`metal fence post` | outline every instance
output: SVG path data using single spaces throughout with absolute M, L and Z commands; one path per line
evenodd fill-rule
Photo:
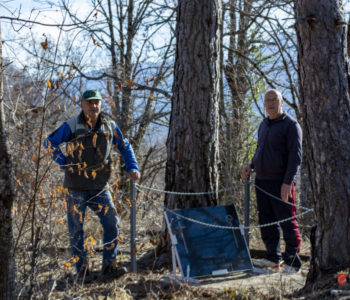
M 131 234 L 130 242 L 131 262 L 131 271 L 135 273 L 137 272 L 136 255 L 136 250 L 135 252 L 136 246 L 136 242 L 135 244 L 136 236 L 136 211 L 135 190 L 135 182 L 131 181 L 130 182 L 130 200 L 131 204 L 130 211 L 130 236 Z
M 244 225 L 245 227 L 249 227 L 250 225 L 250 178 L 248 177 L 245 181 L 245 186 L 244 205 Z M 245 237 L 248 249 L 249 249 L 249 238 L 250 232 L 249 228 L 246 228 L 245 231 Z

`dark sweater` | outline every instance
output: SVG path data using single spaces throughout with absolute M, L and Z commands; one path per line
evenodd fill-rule
M 255 170 L 256 174 L 256 178 L 260 179 L 277 180 L 283 180 L 283 183 L 291 184 L 294 179 L 300 165 L 302 157 L 302 132 L 300 127 L 296 120 L 284 112 L 279 118 L 271 120 L 266 117 L 260 125 L 258 133 L 258 143 L 256 151 L 251 164 L 251 168 Z

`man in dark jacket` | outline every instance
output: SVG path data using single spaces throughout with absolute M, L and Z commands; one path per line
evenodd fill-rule
M 115 269 L 115 260 L 117 253 L 118 221 L 117 214 L 108 187 L 108 183 L 111 173 L 111 149 L 115 145 L 123 157 L 130 180 L 137 181 L 140 176 L 136 159 L 132 148 L 128 140 L 124 139 L 120 130 L 113 120 L 101 113 L 101 106 L 102 98 L 100 92 L 96 90 L 89 90 L 83 93 L 81 104 L 82 112 L 65 122 L 61 126 L 48 136 L 44 143 L 45 147 L 49 148 L 53 158 L 65 172 L 64 187 L 68 189 L 69 195 L 67 208 L 68 212 L 67 216 L 71 250 L 79 278 L 85 278 L 88 271 L 84 238 L 83 224 L 85 212 L 87 206 L 98 215 L 104 231 L 103 238 L 104 247 L 103 252 L 102 271 L 103 275 L 121 275 L 126 269 Z M 62 152 L 60 148 L 61 143 L 66 143 L 66 154 Z
M 281 93 L 277 90 L 269 90 L 265 95 L 264 104 L 268 117 L 264 119 L 259 128 L 257 149 L 250 165 L 243 168 L 242 173 L 242 177 L 246 179 L 254 170 L 256 174 L 255 182 L 257 202 L 259 214 L 259 223 L 263 225 L 290 218 L 293 219 L 276 224 L 261 228 L 261 235 L 267 250 L 267 254 L 266 258 L 256 262 L 256 266 L 279 268 L 282 255 L 280 249 L 280 227 L 282 228 L 284 240 L 286 244 L 285 252 L 283 255 L 283 259 L 287 265 L 283 273 L 296 273 L 301 268 L 301 261 L 298 254 L 300 249 L 300 244 L 301 240 L 296 218 L 292 218 L 295 214 L 295 187 L 294 183 L 295 177 L 301 163 L 302 153 L 302 133 L 299 124 L 290 116 L 282 110 L 283 100 Z

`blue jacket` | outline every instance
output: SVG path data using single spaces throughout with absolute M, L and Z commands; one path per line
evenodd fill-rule
M 256 174 L 256 178 L 260 179 L 277 180 L 283 180 L 283 183 L 291 184 L 294 179 L 302 160 L 302 132 L 300 127 L 296 120 L 284 112 L 279 118 L 271 120 L 266 117 L 260 125 L 258 132 L 258 143 L 256 151 L 251 164 L 251 168 L 255 170 Z
M 72 138 L 72 134 L 71 129 L 67 122 L 69 121 L 63 123 L 60 127 L 53 132 L 44 140 L 44 145 L 47 149 L 49 147 L 53 150 L 52 155 L 53 160 L 60 165 L 62 169 L 65 169 L 67 161 L 67 157 L 65 156 L 60 148 L 60 144 L 70 142 Z M 116 124 L 114 128 L 114 133 L 112 143 L 117 146 L 117 148 L 122 155 L 125 163 L 127 172 L 134 171 L 138 170 L 138 165 L 131 145 L 127 139 L 123 137 L 123 135 L 121 131 Z M 96 127 L 91 131 L 94 132 L 98 131 L 100 122 L 97 122 Z M 83 113 L 78 116 L 84 119 Z

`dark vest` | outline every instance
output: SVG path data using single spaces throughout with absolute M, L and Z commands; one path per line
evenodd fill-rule
M 67 165 L 65 171 L 64 187 L 71 189 L 84 190 L 102 190 L 107 186 L 111 173 L 111 152 L 113 136 L 115 125 L 114 121 L 100 114 L 98 130 L 94 131 L 90 129 L 81 113 L 66 122 L 69 126 L 71 131 L 71 138 L 66 147 L 67 151 L 66 156 L 66 161 Z

